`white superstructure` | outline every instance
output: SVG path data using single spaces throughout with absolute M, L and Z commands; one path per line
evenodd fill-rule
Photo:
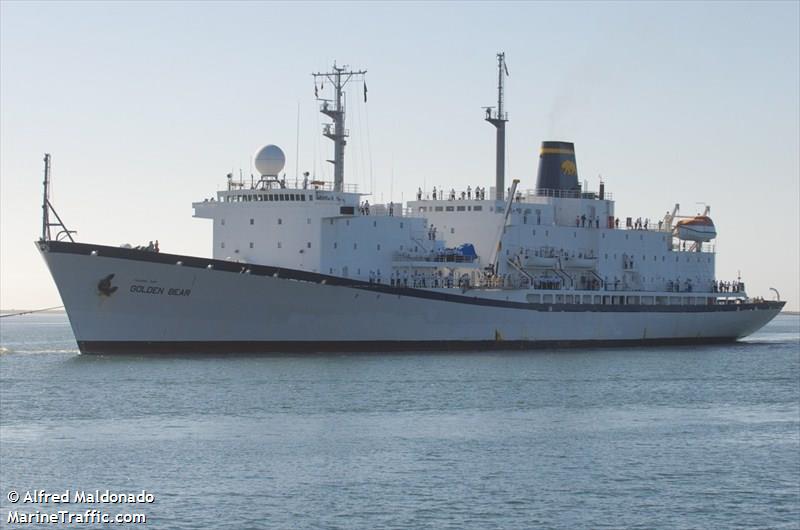
M 494 187 L 419 190 L 416 199 L 405 204 L 375 204 L 344 181 L 345 115 L 341 91 L 349 81 L 367 73 L 334 66 L 332 72 L 313 75 L 327 80 L 335 92 L 332 100 L 321 99 L 321 112 L 333 120 L 323 131 L 334 143 L 334 182 L 323 182 L 307 175 L 292 184 L 281 175 L 286 157 L 279 147 L 268 144 L 255 154 L 258 178 L 247 184 L 228 175 L 226 189 L 193 204 L 195 217 L 211 220 L 213 235 L 212 258 L 177 256 L 150 250 L 125 249 L 52 240 L 50 223 L 46 168 L 43 234 L 39 244 L 56 281 L 83 352 L 128 351 L 263 351 L 392 348 L 529 347 L 541 344 L 686 342 L 732 340 L 758 329 L 778 312 L 784 303 L 748 299 L 742 281 L 720 282 L 715 277 L 714 226 L 708 213 L 688 218 L 678 216 L 678 206 L 658 219 L 618 219 L 612 197 L 602 183 L 596 192 L 579 185 L 574 145 L 567 142 L 542 142 L 536 186 L 530 190 L 519 189 L 517 179 L 506 189 L 503 161 L 507 115 L 503 109 L 505 55 L 498 55 L 498 108 L 486 108 L 486 119 L 497 128 L 497 170 Z

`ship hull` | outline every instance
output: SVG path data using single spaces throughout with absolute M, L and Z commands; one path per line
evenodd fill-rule
M 534 304 L 478 296 L 472 291 L 449 293 L 421 289 L 399 288 L 296 270 L 87 244 L 48 241 L 37 243 L 56 283 L 81 352 L 97 354 L 116 353 L 228 353 L 504 349 L 527 349 L 547 347 L 653 344 L 690 344 L 733 341 L 755 332 L 778 314 L 784 302 L 762 302 L 753 304 L 665 306 L 646 305 Z

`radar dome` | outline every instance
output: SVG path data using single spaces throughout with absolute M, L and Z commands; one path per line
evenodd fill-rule
M 270 144 L 259 149 L 255 156 L 254 163 L 256 169 L 261 176 L 277 176 L 285 165 L 285 156 L 283 152 L 278 146 Z

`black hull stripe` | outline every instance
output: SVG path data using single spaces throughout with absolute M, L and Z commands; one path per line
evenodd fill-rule
M 82 354 L 137 355 L 209 355 L 280 354 L 348 353 L 429 352 L 510 351 L 573 348 L 590 348 L 714 344 L 736 342 L 734 337 L 709 337 L 705 338 L 680 338 L 613 340 L 547 340 L 543 341 L 523 340 L 498 341 L 488 340 L 398 341 L 157 341 L 79 341 L 78 345 Z
M 358 289 L 376 293 L 482 306 L 552 312 L 611 312 L 634 313 L 650 312 L 661 313 L 693 313 L 730 312 L 750 310 L 779 310 L 785 305 L 785 301 L 766 301 L 754 303 L 702 305 L 621 305 L 530 303 L 481 298 L 467 294 L 452 294 L 405 287 L 399 287 L 286 268 L 235 262 L 98 245 L 57 241 L 37 242 L 42 252 L 88 255 L 95 251 L 98 256 L 132 261 L 173 265 L 180 261 L 184 267 L 204 269 L 211 265 L 213 270 L 239 274 L 247 270 L 254 276 L 274 276 L 279 278 Z M 626 291 L 594 291 L 597 295 L 612 296 L 627 296 Z M 711 296 L 719 293 L 674 293 L 674 295 Z

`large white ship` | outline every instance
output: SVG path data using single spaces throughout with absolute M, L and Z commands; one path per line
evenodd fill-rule
M 228 175 L 226 190 L 193 204 L 195 216 L 213 222 L 213 256 L 199 257 L 171 254 L 151 245 L 144 249 L 76 242 L 49 202 L 49 155 L 45 155 L 44 213 L 42 235 L 37 245 L 53 276 L 82 353 L 198 353 L 506 349 L 584 345 L 690 343 L 733 341 L 757 331 L 779 313 L 785 302 L 749 298 L 741 280 L 722 282 L 715 277 L 714 226 L 707 209 L 702 215 L 681 218 L 678 206 L 656 221 L 616 217 L 614 201 L 601 182 L 597 192 L 580 185 L 573 143 L 542 142 L 536 186 L 527 192 L 505 182 L 504 54 L 498 54 L 498 106 L 486 108 L 486 120 L 498 129 L 495 186 L 445 190 L 419 190 L 416 199 L 405 204 L 373 204 L 344 180 L 345 122 L 344 87 L 367 73 L 337 66 L 313 78 L 326 81 L 333 98 L 319 99 L 321 112 L 333 121 L 322 132 L 334 142 L 334 182 L 305 178 L 292 186 L 281 175 L 285 155 L 272 144 L 259 150 L 255 162 L 259 175 L 249 184 Z

